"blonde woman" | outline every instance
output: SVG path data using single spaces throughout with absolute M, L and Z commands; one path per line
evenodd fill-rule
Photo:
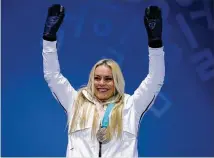
M 154 102 L 163 84 L 165 74 L 164 53 L 162 39 L 162 17 L 160 8 L 155 6 L 151 6 L 145 9 L 144 23 L 148 34 L 149 72 L 147 76 L 135 91 L 130 95 L 124 92 L 125 86 L 125 82 L 120 68 L 116 62 L 110 59 L 104 59 L 97 62 L 91 70 L 87 86 L 83 87 L 76 91 L 60 71 L 60 67 L 57 52 L 57 38 L 56 34 L 63 20 L 65 14 L 64 7 L 56 3 L 49 8 L 44 30 L 43 39 L 43 55 L 44 77 L 54 96 L 64 108 L 67 114 L 68 120 L 68 143 L 66 157 L 138 157 L 137 142 L 139 122 L 142 117 Z

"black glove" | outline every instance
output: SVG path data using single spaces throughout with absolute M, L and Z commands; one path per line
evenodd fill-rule
M 64 17 L 64 7 L 59 4 L 55 4 L 50 7 L 49 7 L 45 25 L 43 35 L 43 39 L 49 41 L 56 41 L 57 37 L 56 38 L 56 34 L 59 28 L 63 21 Z
M 148 43 L 149 47 L 156 48 L 162 47 L 163 43 L 162 42 L 162 16 L 161 9 L 159 7 L 155 6 L 150 6 L 145 9 L 144 22 L 147 31 L 148 39 Z

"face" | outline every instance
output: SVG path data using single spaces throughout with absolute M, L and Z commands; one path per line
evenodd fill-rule
M 95 95 L 99 100 L 104 101 L 108 99 L 112 96 L 113 96 L 115 87 L 114 84 L 113 77 L 111 69 L 107 66 L 103 65 L 99 65 L 95 70 L 94 81 L 95 91 Z

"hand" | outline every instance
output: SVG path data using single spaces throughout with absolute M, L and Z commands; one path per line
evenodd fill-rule
M 64 7 L 59 4 L 55 4 L 50 7 L 49 6 L 47 18 L 45 24 L 43 35 L 43 39 L 49 41 L 56 41 L 57 37 L 56 38 L 56 34 L 59 28 L 63 21 L 64 17 Z
M 162 42 L 162 16 L 161 9 L 159 7 L 155 6 L 150 6 L 145 9 L 144 22 L 147 31 L 148 39 L 148 44 L 150 47 L 157 48 L 162 47 L 163 43 Z

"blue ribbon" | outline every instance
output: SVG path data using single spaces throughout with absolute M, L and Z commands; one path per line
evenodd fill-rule
M 104 115 L 102 122 L 102 126 L 100 127 L 104 128 L 102 127 L 106 128 L 107 128 L 107 127 L 109 124 L 109 115 L 114 106 L 114 104 L 112 103 L 110 104 L 108 104 L 107 108 Z

